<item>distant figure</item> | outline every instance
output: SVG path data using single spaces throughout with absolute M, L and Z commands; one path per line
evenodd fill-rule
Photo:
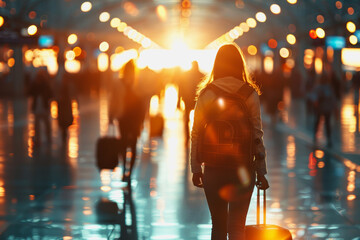
M 60 87 L 60 89 L 58 97 L 58 124 L 61 130 L 62 140 L 63 144 L 67 141 L 68 135 L 68 128 L 72 125 L 73 121 L 72 105 L 72 101 L 69 88 L 68 83 L 65 78 L 63 81 Z
M 123 79 L 121 79 L 122 87 L 122 97 L 119 103 L 121 105 L 119 119 L 118 118 L 121 138 L 122 143 L 120 151 L 124 164 L 123 169 L 123 180 L 129 181 L 132 173 L 135 162 L 137 152 L 136 151 L 137 140 L 140 135 L 143 125 L 146 110 L 145 109 L 145 103 L 141 96 L 136 92 L 134 87 L 135 81 L 135 68 L 133 60 L 130 60 L 124 67 Z M 127 148 L 129 147 L 131 151 L 131 155 L 130 166 L 127 170 Z
M 314 141 L 316 144 L 318 130 L 319 130 L 320 119 L 324 117 L 325 125 L 327 142 L 327 146 L 330 147 L 332 146 L 331 131 L 331 116 L 333 112 L 337 110 L 337 102 L 335 93 L 330 81 L 327 75 L 323 73 L 319 80 L 319 84 L 316 85 L 314 89 L 315 116 L 314 135 Z
M 189 127 L 190 113 L 194 108 L 195 106 L 196 89 L 198 84 L 199 84 L 203 77 L 203 75 L 199 70 L 198 62 L 193 60 L 192 64 L 192 68 L 186 73 L 185 74 L 183 79 L 180 79 L 179 83 L 179 97 L 181 97 L 184 102 L 185 106 L 184 119 L 184 128 L 186 140 L 186 146 L 188 142 L 190 137 Z
M 352 82 L 352 86 L 354 93 L 354 111 L 356 115 L 358 112 L 359 100 L 360 82 L 360 70 L 359 68 L 353 76 Z
M 284 86 L 284 78 L 283 73 L 281 68 L 278 68 L 274 70 L 273 74 L 270 75 L 268 79 L 264 79 L 263 82 L 267 81 L 266 86 L 266 100 L 265 104 L 266 104 L 267 113 L 270 115 L 272 124 L 276 123 L 279 117 L 279 111 L 278 107 L 279 103 L 283 100 Z
M 316 81 L 316 74 L 315 69 L 311 68 L 313 69 L 309 70 L 307 76 L 305 86 L 305 99 L 307 119 L 308 119 L 310 115 L 314 114 L 314 103 L 315 99 L 314 92 L 314 88 Z
M 244 229 L 248 208 L 255 183 L 260 189 L 267 189 L 269 185 L 265 176 L 267 172 L 266 167 L 265 154 L 260 107 L 260 103 L 257 86 L 253 84 L 248 74 L 244 58 L 239 47 L 235 44 L 229 44 L 223 46 L 218 50 L 211 75 L 199 85 L 198 97 L 195 108 L 194 123 L 191 135 L 191 141 L 190 162 L 193 175 L 192 180 L 194 185 L 204 189 L 211 215 L 212 223 L 211 240 L 226 240 L 228 233 L 229 239 L 244 239 Z
M 29 91 L 29 95 L 32 100 L 31 110 L 34 114 L 35 118 L 35 130 L 34 143 L 37 147 L 41 142 L 41 123 L 43 123 L 45 128 L 45 133 L 46 139 L 49 144 L 52 142 L 51 136 L 50 113 L 50 101 L 53 97 L 53 91 L 50 82 L 50 77 L 46 69 L 47 68 L 40 68 L 36 74 L 33 82 L 31 83 Z

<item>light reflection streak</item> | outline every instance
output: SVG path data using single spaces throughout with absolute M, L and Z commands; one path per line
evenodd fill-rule
M 356 123 L 356 118 L 354 115 L 354 108 L 352 104 L 348 104 L 346 103 L 342 105 L 341 114 L 342 143 L 342 150 L 345 152 L 352 152 L 356 150 L 355 141 Z
M 109 121 L 108 114 L 108 101 L 107 96 L 105 91 L 101 91 L 100 94 L 100 108 L 99 112 L 100 116 L 100 136 L 104 136 L 107 134 L 108 130 L 108 125 Z
M 78 104 L 76 100 L 72 100 L 72 109 L 73 119 L 74 117 L 73 123 L 69 128 L 69 140 L 68 151 L 68 155 L 71 160 L 71 164 L 73 168 L 77 168 L 77 161 L 79 149 L 78 139 L 79 131 L 79 117 Z
M 13 136 L 14 132 L 14 115 L 13 104 L 10 102 L 8 102 L 8 111 L 7 115 L 8 127 L 8 132 L 9 136 Z
M 178 94 L 178 90 L 176 86 L 172 84 L 168 84 L 165 88 L 164 107 L 164 114 L 166 118 L 171 118 L 175 117 L 176 110 L 177 108 Z
M 34 145 L 35 127 L 35 123 L 34 125 L 35 118 L 34 114 L 30 113 L 28 116 L 28 150 L 28 155 L 31 159 L 33 157 Z
M 295 168 L 296 164 L 296 159 L 295 157 L 296 153 L 296 149 L 295 140 L 294 136 L 289 135 L 287 139 L 288 140 L 287 147 L 287 160 L 286 158 L 287 163 L 287 167 L 290 169 L 291 169 Z

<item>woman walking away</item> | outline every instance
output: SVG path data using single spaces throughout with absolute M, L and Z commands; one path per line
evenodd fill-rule
M 265 176 L 267 172 L 260 110 L 259 89 L 250 79 L 246 68 L 244 58 L 237 44 L 229 44 L 221 47 L 217 53 L 212 72 L 199 86 L 197 102 L 196 102 L 193 128 L 191 134 L 191 141 L 190 162 L 193 175 L 192 180 L 194 185 L 204 189 L 212 220 L 211 240 L 226 240 L 228 235 L 230 240 L 246 239 L 244 231 L 247 213 L 255 183 L 260 189 L 267 189 L 269 185 Z

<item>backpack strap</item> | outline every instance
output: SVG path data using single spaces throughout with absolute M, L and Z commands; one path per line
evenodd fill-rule
M 245 102 L 254 91 L 254 90 L 252 87 L 245 83 L 246 84 L 243 84 L 235 94 L 229 93 L 225 91 L 217 86 L 213 84 L 210 84 L 206 87 L 214 91 L 217 95 L 222 94 L 224 94 L 238 97 L 244 101 Z

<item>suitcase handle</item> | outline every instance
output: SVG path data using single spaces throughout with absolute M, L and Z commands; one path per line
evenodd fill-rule
M 261 189 L 257 188 L 257 225 L 261 224 L 260 223 L 260 190 Z M 266 225 L 266 190 L 263 190 L 263 224 Z

